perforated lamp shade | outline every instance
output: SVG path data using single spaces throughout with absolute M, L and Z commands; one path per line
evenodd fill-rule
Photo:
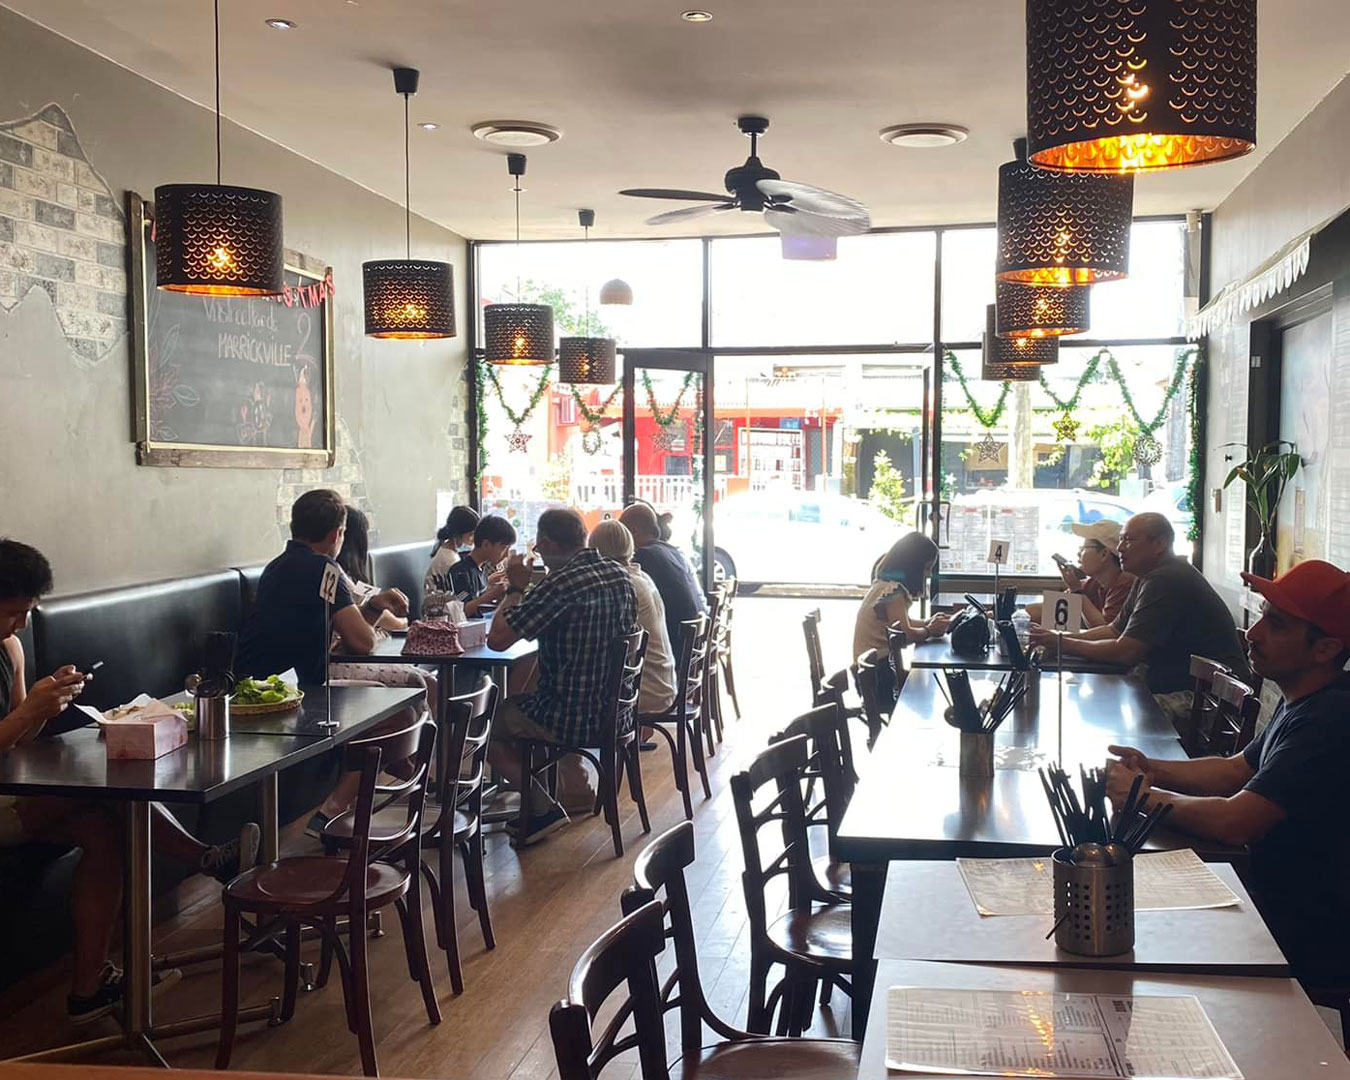
M 999 169 L 997 277 L 1002 280 L 1064 288 L 1127 277 L 1134 188 L 1133 177 L 1053 172 L 1030 165 L 1019 153 L 1019 159 L 1006 163 Z
M 1037 338 L 999 338 L 995 332 L 995 305 L 989 305 L 987 309 L 986 331 L 983 340 L 981 378 L 988 381 L 1039 381 L 1042 366 L 1056 364 L 1059 357 L 1059 339 L 1055 337 Z
M 485 358 L 489 363 L 524 366 L 550 364 L 554 358 L 553 309 L 546 305 L 515 303 L 490 304 L 484 308 Z
M 558 368 L 558 381 L 574 385 L 612 385 L 617 381 L 616 366 L 616 343 L 613 339 L 598 337 L 565 337 L 559 341 Z
M 233 186 L 205 184 L 169 184 L 155 188 L 155 223 L 156 281 L 159 288 L 185 293 L 232 296 L 276 296 L 283 291 L 284 250 L 281 195 L 267 191 Z
M 453 268 L 447 263 L 427 260 L 391 259 L 364 262 L 362 267 L 365 320 L 365 335 L 375 337 L 393 339 L 435 339 L 453 337 L 456 333 L 453 287 Z
M 996 332 L 999 337 L 1018 337 L 1035 338 L 1056 337 L 1084 333 L 1090 328 L 1090 287 L 1054 288 L 999 281 L 996 287 Z
M 1043 168 L 1094 173 L 1158 171 L 1227 160 L 1250 152 L 1256 144 L 1257 66 L 1257 0 L 1027 0 L 1027 88 L 1030 159 Z

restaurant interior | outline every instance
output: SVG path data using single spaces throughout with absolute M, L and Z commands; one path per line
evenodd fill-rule
M 643 2 L 376 0 L 0 0 L 0 691 L 0 1080 L 130 1080 L 159 1069 L 477 1080 L 1006 1076 L 1350 1080 L 1350 850 L 1333 795 L 1350 755 L 1350 425 L 1337 437 L 1350 377 L 1350 11 L 1346 0 L 710 0 L 707 10 Z M 294 554 L 322 556 L 301 600 L 276 586 Z M 244 659 L 268 621 L 277 664 Z M 340 514 L 309 536 L 314 499 Z

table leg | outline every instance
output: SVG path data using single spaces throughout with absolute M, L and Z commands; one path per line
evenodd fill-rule
M 259 783 L 259 808 L 261 839 L 261 861 L 266 864 L 276 862 L 279 857 L 279 800 L 278 773 L 272 772 Z
M 151 1027 L 151 991 L 152 969 L 151 938 L 151 807 L 147 801 L 132 801 L 128 803 L 127 822 L 126 859 L 124 869 L 124 967 L 125 971 L 124 1030 L 133 1043 L 144 1037 Z
M 865 864 L 853 863 L 852 868 L 852 898 L 851 911 L 853 970 L 851 1011 L 852 1019 L 852 1036 L 858 1043 L 862 1041 L 866 1031 L 876 972 L 874 955 L 878 925 L 887 873 L 887 864 Z

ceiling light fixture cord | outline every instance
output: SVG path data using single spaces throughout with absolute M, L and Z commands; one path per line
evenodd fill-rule
M 410 94 L 404 93 L 405 103 L 405 238 L 406 258 L 410 259 L 410 163 L 409 122 Z
M 591 331 L 591 327 L 589 305 L 589 260 L 586 260 L 587 266 L 585 282 L 585 325 L 584 334 L 590 335 Z M 589 226 L 583 226 L 584 234 L 584 247 L 588 249 L 589 237 Z
M 214 0 L 214 54 L 215 76 L 215 124 L 216 146 L 216 185 L 221 186 L 221 161 L 222 157 L 221 144 L 220 57 L 220 9 L 219 0 Z
M 520 253 L 520 197 L 521 191 L 518 175 L 514 180 L 515 218 L 515 259 L 517 267 L 517 289 L 516 298 L 518 302 L 521 298 Z

